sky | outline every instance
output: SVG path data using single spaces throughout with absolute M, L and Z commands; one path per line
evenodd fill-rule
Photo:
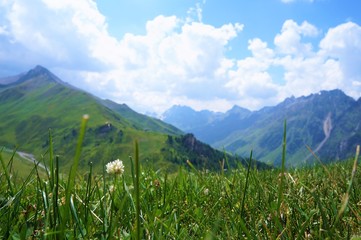
M 126 104 L 138 112 L 161 114 L 173 105 L 186 105 L 198 110 L 205 109 L 224 112 L 236 105 L 253 110 L 275 105 L 292 96 L 299 97 L 325 90 L 340 89 L 357 100 L 361 95 L 361 1 L 357 0 L 200 0 L 131 0 L 31 0 L 0 0 L 0 77 L 12 76 L 40 65 L 46 67 L 64 81 L 100 97 Z

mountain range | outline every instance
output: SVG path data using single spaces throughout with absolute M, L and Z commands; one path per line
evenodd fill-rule
M 173 106 L 162 115 L 162 120 L 175 126 L 186 132 L 192 133 L 199 139 L 218 149 L 224 149 L 229 152 L 242 156 L 248 155 L 251 149 L 257 160 L 279 166 L 281 161 L 283 130 L 284 122 L 287 122 L 287 163 L 288 167 L 314 163 L 318 157 L 323 162 L 342 160 L 355 155 L 356 145 L 361 144 L 361 98 L 356 100 L 346 95 L 340 90 L 336 90 L 324 91 L 306 96 L 288 98 L 276 106 L 265 107 L 257 111 L 252 111 L 236 106 L 225 113 L 212 112 L 207 110 L 196 111 L 186 106 Z
M 46 162 L 48 158 L 47 154 L 50 144 L 49 139 L 49 128 L 51 134 L 55 154 L 59 155 L 61 168 L 66 169 L 71 166 L 79 133 L 80 122 L 83 115 L 87 114 L 90 116 L 83 145 L 82 158 L 80 165 L 81 170 L 87 168 L 89 162 L 93 162 L 94 169 L 101 170 L 105 163 L 119 158 L 127 161 L 134 151 L 134 141 L 138 139 L 140 147 L 140 157 L 144 164 L 149 164 L 158 169 L 165 168 L 169 170 L 175 169 L 180 164 L 185 165 L 188 159 L 194 166 L 219 169 L 219 162 L 226 157 L 224 152 L 216 150 L 197 140 L 192 134 L 185 134 L 177 128 L 158 119 L 135 112 L 125 104 L 119 104 L 108 100 L 104 100 L 76 88 L 62 80 L 42 66 L 37 66 L 27 72 L 14 76 L 0 79 L 0 147 L 12 148 L 16 145 L 20 151 L 31 153 L 39 160 L 43 157 Z M 227 156 L 232 164 L 245 163 L 243 159 Z M 266 164 L 257 164 L 262 167 Z

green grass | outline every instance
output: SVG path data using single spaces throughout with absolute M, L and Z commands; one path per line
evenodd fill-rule
M 133 158 L 122 159 L 127 169 L 123 176 L 108 175 L 104 170 L 99 174 L 94 172 L 90 163 L 85 175 L 76 174 L 76 169 L 79 162 L 82 139 L 79 139 L 73 166 L 68 175 L 60 175 L 59 162 L 56 152 L 50 154 L 49 174 L 41 175 L 38 168 L 33 167 L 27 176 L 20 182 L 15 179 L 10 170 L 11 155 L 5 152 L 1 153 L 0 192 L 0 239 L 189 239 L 358 239 L 361 234 L 361 174 L 357 166 L 359 155 L 352 159 L 342 162 L 299 169 L 275 169 L 259 171 L 253 168 L 241 166 L 217 173 L 204 170 L 198 170 L 189 162 L 189 168 L 179 167 L 178 171 L 170 175 L 154 166 L 148 167 L 141 164 L 142 142 L 135 142 Z M 283 153 L 282 166 L 288 161 Z M 284 148 L 286 144 L 284 135 Z

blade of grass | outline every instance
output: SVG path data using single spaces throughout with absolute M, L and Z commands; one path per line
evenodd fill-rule
M 308 216 L 307 217 L 307 218 L 302 224 L 300 229 L 298 229 L 298 233 L 297 240 L 305 239 L 304 238 L 304 234 L 309 224 L 312 219 L 312 218 L 316 213 L 318 211 L 314 210 L 311 210 Z
M 284 176 L 285 169 L 286 153 L 286 126 L 287 128 L 286 119 L 284 122 L 284 129 L 282 147 L 282 160 L 281 171 L 280 186 L 279 184 L 278 198 L 277 211 L 280 217 L 280 210 L 281 204 L 283 200 Z
M 245 222 L 244 223 L 243 219 L 238 219 L 239 224 L 243 233 L 246 235 L 247 239 L 257 239 L 257 237 L 247 229 Z M 242 237 L 244 237 L 243 235 Z
M 329 235 L 331 234 L 331 231 L 329 231 L 330 228 L 328 224 L 328 220 L 327 215 L 324 209 L 324 207 L 321 202 L 320 197 L 314 192 L 316 191 L 310 191 L 311 194 L 315 200 L 319 208 L 321 214 L 322 220 L 322 230 L 324 231 L 320 231 L 320 234 L 325 233 Z
M 140 197 L 139 180 L 140 176 L 139 155 L 139 150 L 138 141 L 135 141 L 135 183 L 134 185 L 135 189 L 136 207 L 136 239 L 138 240 L 142 239 L 140 237 Z
M 326 166 L 322 162 L 320 159 L 308 145 L 306 145 L 306 147 L 311 153 L 315 158 L 321 165 L 327 174 L 328 174 L 330 179 L 332 179 L 331 175 Z
M 76 208 L 74 203 L 73 196 L 74 195 L 71 195 L 70 200 L 70 205 L 71 211 L 74 217 L 76 225 L 77 225 L 81 235 L 84 240 L 85 238 L 85 234 L 84 236 L 83 230 L 81 226 L 81 222 L 78 216 Z
M 53 197 L 53 214 L 55 227 L 57 227 L 57 223 L 58 225 L 60 222 L 58 211 L 59 207 L 58 205 L 58 201 L 59 195 L 58 197 L 59 191 L 59 158 L 57 155 L 55 158 L 55 171 L 54 175 L 55 179 L 54 180 Z
M 131 174 L 133 183 L 134 185 L 136 181 L 135 178 L 135 171 L 134 162 L 132 156 L 129 156 L 130 161 L 131 165 Z
M 349 200 L 349 195 L 352 187 L 352 183 L 353 183 L 357 168 L 357 164 L 360 152 L 360 145 L 358 145 L 357 144 L 355 157 L 352 170 L 351 177 L 349 181 L 349 185 L 347 191 L 344 196 L 343 199 L 342 204 L 335 221 L 334 225 L 336 225 L 342 218 L 348 204 Z
M 12 155 L 9 161 L 8 166 L 7 166 L 9 170 L 9 174 L 13 173 L 12 172 L 12 167 L 14 159 L 14 157 L 17 151 L 17 147 L 13 150 Z
M 13 195 L 13 188 L 12 183 L 11 181 L 9 172 L 6 166 L 2 157 L 2 153 L 1 155 L 2 149 L 0 152 L 0 159 L 1 165 L 3 169 L 6 179 L 8 183 L 8 190 L 10 190 L 10 194 Z
M 84 222 L 85 226 L 88 226 L 88 220 L 89 208 L 90 210 L 89 204 L 91 196 L 91 192 L 92 178 L 92 162 L 89 162 L 89 172 L 88 176 L 86 189 L 85 204 L 85 213 Z
M 163 201 L 162 208 L 165 208 L 166 202 L 167 185 L 167 179 L 168 175 L 166 171 L 164 179 L 164 186 L 163 190 L 164 188 L 163 195 Z
M 70 172 L 68 179 L 68 183 L 66 189 L 66 199 L 64 215 L 63 219 L 64 219 L 61 226 L 61 233 L 64 234 L 65 230 L 65 225 L 69 219 L 70 218 L 68 210 L 70 205 L 70 197 L 74 186 L 76 174 L 78 167 L 81 153 L 82 145 L 84 138 L 86 130 L 86 126 L 89 119 L 89 115 L 84 115 L 82 119 L 81 125 L 80 132 L 76 149 L 76 151 L 73 163 L 71 167 Z
M 251 169 L 252 160 L 253 150 L 251 150 L 250 157 L 249 159 L 247 172 L 246 177 L 245 187 L 243 193 L 242 203 L 241 208 L 241 216 L 243 219 L 244 212 L 244 208 L 246 196 L 248 185 L 250 169 Z
M 69 204 L 71 192 L 73 190 L 76 174 L 78 167 L 81 153 L 82 145 L 84 138 L 86 130 L 86 127 L 89 117 L 88 115 L 84 115 L 82 119 L 81 127 L 75 155 L 74 160 L 74 161 L 71 167 L 69 176 L 68 181 L 66 192 L 66 200 Z
M 51 130 L 49 127 L 49 151 L 50 173 L 50 178 L 49 180 L 51 189 L 54 189 L 54 164 L 53 159 L 54 161 L 53 154 L 53 143 Z

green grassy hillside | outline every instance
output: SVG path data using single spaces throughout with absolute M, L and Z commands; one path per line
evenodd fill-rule
M 345 159 L 351 156 L 357 144 L 361 144 L 361 98 L 357 101 L 340 90 L 323 91 L 306 96 L 288 98 L 275 106 L 265 107 L 256 111 L 251 111 L 235 106 L 225 113 L 218 113 L 207 111 L 196 111 L 186 106 L 174 106 L 163 114 L 163 120 L 193 134 L 200 140 L 205 142 L 218 149 L 225 149 L 230 152 L 244 156 L 248 156 L 250 149 L 254 149 L 254 156 L 261 161 L 279 166 L 281 159 L 281 144 L 283 128 L 283 122 L 287 120 L 288 166 L 295 166 L 311 164 L 316 160 L 308 147 L 325 162 Z
M 100 100 L 100 103 L 109 108 L 128 120 L 132 122 L 132 126 L 137 129 L 141 129 L 147 131 L 160 132 L 173 135 L 176 134 L 182 134 L 182 131 L 171 125 L 154 118 L 144 115 L 140 114 L 136 112 L 130 108 L 125 104 L 118 104 L 110 100 Z
M 340 157 L 344 159 L 352 155 L 356 145 L 360 143 L 359 132 L 356 128 L 360 121 L 357 117 L 351 115 L 360 115 L 359 109 L 349 110 L 350 106 L 356 105 L 356 101 L 339 90 L 323 91 L 319 94 L 313 94 L 307 97 L 291 98 L 274 107 L 270 107 L 253 113 L 250 117 L 254 120 L 251 125 L 246 128 L 235 131 L 226 138 L 219 141 L 212 146 L 223 147 L 227 150 L 242 155 L 248 154 L 249 149 L 253 149 L 256 157 L 258 160 L 279 166 L 281 162 L 281 150 L 283 122 L 287 119 L 287 153 L 289 166 L 299 166 L 305 164 L 312 164 L 315 160 L 307 147 L 308 145 L 314 152 L 322 145 L 322 147 L 316 153 L 320 155 L 321 159 L 336 159 Z M 352 131 L 356 131 L 355 140 L 347 142 L 347 148 L 342 149 L 339 153 L 330 151 L 327 149 L 338 149 L 344 138 L 348 138 L 351 133 L 343 130 L 347 124 Z M 330 121 L 330 136 L 326 139 L 324 129 L 326 121 Z M 242 126 L 243 121 L 250 121 L 246 118 L 238 122 Z M 337 130 L 339 134 L 335 134 Z M 324 145 L 321 144 L 325 140 Z
M 100 104 L 96 98 L 89 94 L 60 83 L 48 70 L 39 68 L 31 71 L 16 83 L 9 86 L 0 92 L 0 117 L 0 132 L 1 136 L 0 145 L 10 148 L 16 145 L 23 151 L 33 153 L 38 159 L 46 152 L 49 146 L 49 130 L 50 128 L 55 152 L 60 155 L 62 166 L 68 166 L 74 155 L 74 147 L 78 137 L 79 125 L 83 114 L 91 116 L 87 127 L 86 140 L 84 144 L 83 157 L 87 161 L 82 163 L 85 167 L 88 162 L 92 162 L 97 166 L 100 161 L 110 161 L 117 158 L 126 158 L 130 155 L 134 140 L 138 139 L 143 149 L 144 156 L 158 155 L 165 142 L 167 136 L 157 131 L 161 128 L 161 124 L 155 129 L 143 129 L 120 114 Z M 168 134 L 175 134 L 181 132 L 165 124 Z M 137 121 L 142 121 L 140 114 Z
M 165 153 L 163 149 L 173 148 L 177 155 L 185 159 L 189 158 L 189 153 L 176 146 L 171 146 L 166 142 L 170 136 L 179 136 L 181 131 L 170 125 L 135 112 L 126 106 L 107 101 L 103 101 L 87 93 L 74 88 L 63 82 L 47 70 L 39 66 L 19 78 L 19 80 L 0 89 L 0 145 L 11 149 L 16 145 L 20 151 L 33 153 L 38 160 L 48 160 L 47 152 L 50 146 L 49 129 L 54 150 L 59 156 L 61 165 L 66 168 L 70 167 L 79 133 L 80 122 L 84 113 L 89 116 L 80 166 L 81 169 L 87 167 L 89 162 L 93 162 L 94 168 L 100 170 L 104 162 L 108 162 L 118 158 L 126 159 L 132 154 L 134 141 L 138 139 L 142 152 L 141 159 L 159 168 L 169 168 L 176 165 Z M 209 163 L 221 161 L 221 159 L 209 158 Z

